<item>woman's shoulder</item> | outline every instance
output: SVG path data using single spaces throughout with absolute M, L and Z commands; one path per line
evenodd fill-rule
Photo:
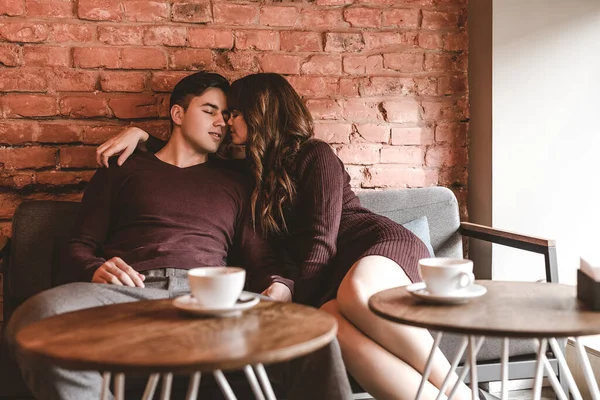
M 326 160 L 335 160 L 339 161 L 334 151 L 329 144 L 321 140 L 317 139 L 310 139 L 303 144 L 300 150 L 298 155 L 298 159 L 303 161 Z

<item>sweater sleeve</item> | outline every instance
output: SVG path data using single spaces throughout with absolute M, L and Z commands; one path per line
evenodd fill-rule
M 296 204 L 298 211 L 297 230 L 288 238 L 295 241 L 295 257 L 299 264 L 299 277 L 295 283 L 295 301 L 302 303 L 310 303 L 314 294 L 319 288 L 323 276 L 328 265 L 337 252 L 337 238 L 341 219 L 344 177 L 344 168 L 342 163 L 327 143 L 321 142 L 308 149 L 308 155 L 298 163 L 297 199 Z
M 85 189 L 80 209 L 71 232 L 71 236 L 67 247 L 64 261 L 69 269 L 78 275 L 77 279 L 89 282 L 97 268 L 106 261 L 102 253 L 102 245 L 106 242 L 112 219 L 112 199 L 114 175 L 119 168 L 99 168 Z

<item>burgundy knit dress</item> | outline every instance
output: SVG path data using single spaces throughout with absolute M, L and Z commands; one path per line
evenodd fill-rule
M 413 282 L 419 280 L 417 268 L 418 259 L 429 257 L 429 253 L 424 243 L 404 227 L 383 216 L 378 215 L 361 206 L 359 199 L 351 189 L 349 176 L 340 160 L 326 142 L 311 140 L 302 147 L 296 159 L 295 179 L 297 184 L 297 198 L 294 206 L 285 214 L 289 232 L 279 243 L 299 267 L 299 276 L 296 277 L 294 298 L 296 302 L 319 306 L 335 297 L 340 283 L 353 264 L 361 258 L 370 255 L 380 255 L 395 261 L 406 273 Z

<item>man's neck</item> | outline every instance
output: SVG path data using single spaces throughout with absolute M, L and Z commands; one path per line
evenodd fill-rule
M 169 140 L 165 146 L 154 155 L 162 161 L 171 164 L 180 168 L 184 168 L 205 163 L 208 159 L 208 154 L 199 152 L 187 143 L 182 136 L 173 131 Z

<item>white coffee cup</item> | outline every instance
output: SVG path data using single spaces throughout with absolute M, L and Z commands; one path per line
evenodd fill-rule
M 452 258 L 441 258 L 427 258 L 419 260 L 418 264 L 419 274 L 425 283 L 429 293 L 435 295 L 450 295 L 473 284 L 474 283 L 473 264 L 472 260 Z
M 244 269 L 236 267 L 200 267 L 188 270 L 188 276 L 190 288 L 193 296 L 200 307 L 215 309 L 232 307 L 238 299 L 243 289 L 245 282 L 246 272 Z

